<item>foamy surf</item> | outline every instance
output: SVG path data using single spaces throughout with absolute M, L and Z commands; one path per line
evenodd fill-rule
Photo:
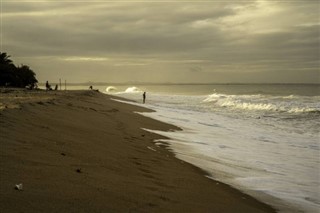
M 108 86 L 110 87 L 107 87 L 105 91 L 108 93 L 114 92 L 117 91 L 117 88 L 113 86 Z
M 215 93 L 208 95 L 173 95 L 148 92 L 146 107 L 153 109 L 154 113 L 142 113 L 144 115 L 181 127 L 184 131 L 172 132 L 164 132 L 148 130 L 172 138 L 167 141 L 177 157 L 203 169 L 210 173 L 212 178 L 222 181 L 248 193 L 278 208 L 283 212 L 317 212 L 320 207 L 319 182 L 319 126 L 319 96 L 287 95 L 252 94 L 240 94 L 236 95 L 219 93 Z M 120 96 L 136 100 L 140 103 L 142 93 L 121 93 Z
M 122 87 L 109 86 L 105 89 L 105 93 L 110 94 L 129 94 L 136 93 L 140 93 L 143 91 L 139 88 L 134 86 L 125 88 L 124 91 Z
M 138 93 L 143 92 L 137 87 L 129 87 L 123 92 L 126 93 Z
M 288 96 L 283 96 L 257 95 L 230 95 L 214 93 L 214 94 L 209 95 L 202 101 L 205 103 L 213 103 L 217 107 L 226 107 L 235 109 L 246 110 L 274 111 L 283 112 L 295 113 L 306 112 L 319 112 L 320 104 L 320 97 L 314 97 L 292 96 L 294 95 Z

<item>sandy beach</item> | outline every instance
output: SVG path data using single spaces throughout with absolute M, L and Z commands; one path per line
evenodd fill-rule
M 149 111 L 147 109 L 112 101 L 113 97 L 94 91 L 50 91 L 2 90 L 0 96 L 0 212 L 246 212 L 276 212 L 273 208 L 224 184 L 217 182 L 205 177 L 205 173 L 199 169 L 178 159 L 164 146 L 159 147 L 154 144 L 154 140 L 163 137 L 143 130 L 141 128 L 170 131 L 178 130 L 178 128 L 140 115 L 134 112 Z M 15 185 L 22 183 L 22 190 L 15 189 Z

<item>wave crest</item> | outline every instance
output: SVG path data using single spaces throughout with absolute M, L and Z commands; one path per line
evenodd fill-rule
M 132 86 L 134 87 L 129 87 L 123 92 L 128 93 L 138 93 L 143 91 L 138 88 L 139 87 Z
M 113 86 L 110 86 L 106 88 L 106 92 L 113 92 L 117 90 L 117 88 Z
M 316 103 L 311 103 L 307 101 L 309 97 L 299 97 L 299 99 L 304 98 L 307 100 L 305 102 L 297 101 L 297 96 L 273 96 L 273 97 L 265 95 L 257 94 L 259 95 L 230 95 L 215 93 L 207 96 L 202 102 L 208 104 L 213 104 L 214 107 L 224 107 L 242 110 L 271 111 L 275 111 L 293 113 L 312 113 L 320 111 L 320 105 Z

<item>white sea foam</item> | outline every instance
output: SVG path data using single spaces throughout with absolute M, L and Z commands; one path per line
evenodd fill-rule
M 244 110 L 251 110 L 272 111 L 276 111 L 293 113 L 310 112 L 319 112 L 320 106 L 320 97 L 312 97 L 313 101 L 311 102 L 307 99 L 312 99 L 309 97 L 301 97 L 303 96 L 298 97 L 293 95 L 287 96 L 273 96 L 273 97 L 265 95 L 233 95 L 219 94 L 215 93 L 207 96 L 203 101 L 203 103 L 211 103 L 218 107 L 225 107 Z M 305 102 L 302 100 L 297 99 L 305 99 Z M 314 101 L 317 98 L 318 102 Z
M 155 112 L 142 114 L 180 127 L 184 131 L 166 132 L 147 130 L 172 138 L 167 140 L 177 157 L 193 164 L 209 172 L 213 178 L 231 185 L 269 203 L 284 212 L 317 212 L 320 207 L 320 199 L 319 188 L 320 184 L 319 161 L 319 130 L 320 126 L 319 117 L 319 97 L 298 96 L 294 95 L 286 96 L 264 95 L 259 94 L 247 95 L 232 95 L 215 93 L 210 95 L 172 95 L 149 93 L 145 106 L 155 110 Z M 141 100 L 141 93 L 121 93 L 120 96 L 137 100 Z
M 117 88 L 113 86 L 108 86 L 110 87 L 107 87 L 105 91 L 108 93 L 117 91 Z
M 123 92 L 126 93 L 136 93 L 143 92 L 137 87 L 129 87 Z

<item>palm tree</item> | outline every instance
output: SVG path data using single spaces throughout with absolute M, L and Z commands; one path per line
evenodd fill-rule
M 0 52 L 0 64 L 7 65 L 12 65 L 13 63 L 14 62 L 10 59 L 9 59 L 11 56 L 4 52 Z
M 23 88 L 25 87 L 34 88 L 34 87 L 38 81 L 35 77 L 36 74 L 27 65 L 21 65 L 20 67 L 16 67 L 11 59 L 8 58 L 11 56 L 6 54 L 8 53 L 0 52 L 0 86 L 9 87 L 7 86 L 14 87 L 19 87 Z
M 0 86 L 13 86 L 14 82 L 16 81 L 16 77 L 15 72 L 16 68 L 11 59 L 8 58 L 11 57 L 4 52 L 0 52 Z

